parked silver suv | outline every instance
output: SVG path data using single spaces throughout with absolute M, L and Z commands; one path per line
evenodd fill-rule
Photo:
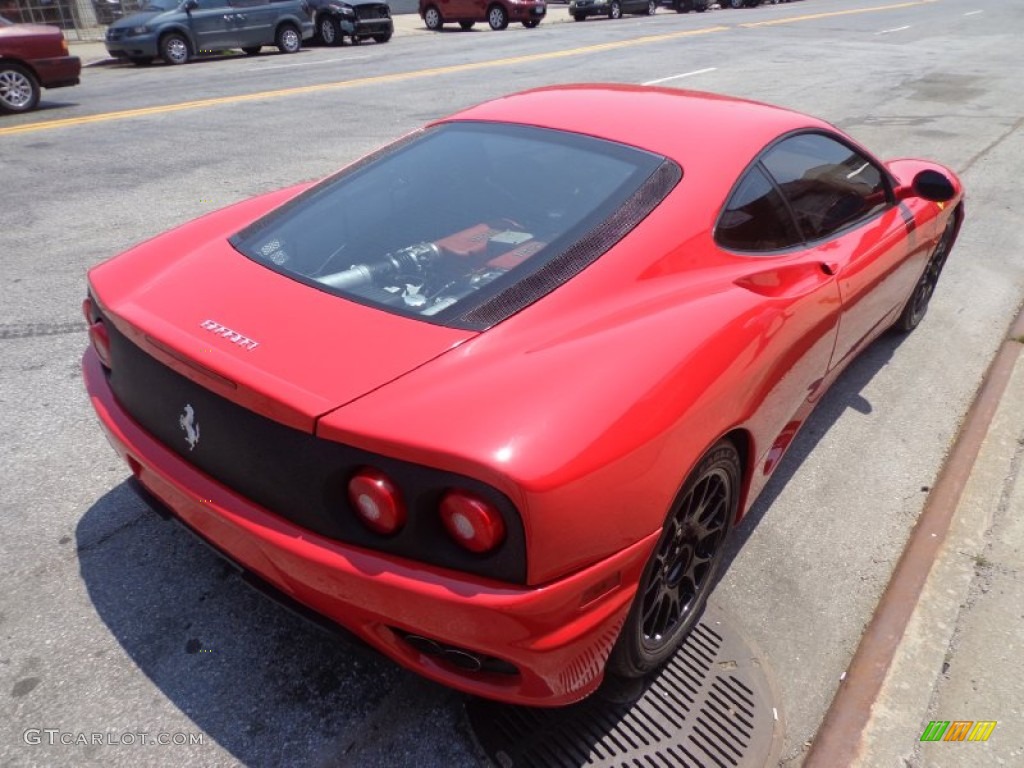
M 283 53 L 293 53 L 301 48 L 303 40 L 312 37 L 314 30 L 307 0 L 148 0 L 138 13 L 115 21 L 108 29 L 105 44 L 111 56 L 128 59 L 137 64 L 149 64 L 157 55 L 169 64 L 183 64 L 197 55 L 238 48 L 255 55 L 263 45 L 274 45 Z

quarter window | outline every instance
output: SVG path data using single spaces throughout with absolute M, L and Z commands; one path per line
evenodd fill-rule
M 716 237 L 721 246 L 743 251 L 770 251 L 784 249 L 800 243 L 802 239 L 780 194 L 759 166 L 754 166 L 743 178 L 732 195 L 718 223 Z

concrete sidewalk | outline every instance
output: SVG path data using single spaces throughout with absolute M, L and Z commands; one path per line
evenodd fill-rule
M 79 56 L 84 67 L 113 63 L 118 61 L 110 57 L 103 42 L 99 40 L 91 40 L 81 41 L 70 39 L 68 41 L 71 55 Z M 437 34 L 426 29 L 422 20 L 417 13 L 396 12 L 393 16 L 395 38 L 418 35 Z M 549 4 L 541 26 L 572 21 L 568 11 L 568 3 L 564 4 Z M 458 33 L 458 25 L 446 25 L 444 29 L 452 33 Z M 489 32 L 486 22 L 480 22 L 476 28 Z M 269 46 L 264 50 L 272 50 Z M 312 41 L 306 41 L 307 46 Z M 667 12 L 663 8 L 661 12 Z M 374 43 L 368 43 L 371 47 Z
M 962 489 L 947 535 L 930 567 L 920 596 L 912 606 L 909 620 L 887 669 L 881 662 L 868 672 L 882 677 L 881 689 L 869 705 L 867 721 L 860 733 L 849 724 L 865 715 L 863 701 L 858 712 L 857 694 L 840 689 L 804 765 L 809 766 L 861 766 L 938 767 L 1024 765 L 1024 678 L 1018 666 L 1024 642 L 1024 381 L 1024 314 L 1020 315 L 1001 351 L 1003 365 L 990 368 L 988 384 L 1006 382 L 967 477 L 953 479 Z M 965 738 L 979 722 L 997 723 L 985 741 L 971 741 Z M 872 642 L 870 625 L 857 655 Z M 931 730 L 931 739 L 922 742 L 926 729 Z M 944 473 L 955 463 L 951 454 Z

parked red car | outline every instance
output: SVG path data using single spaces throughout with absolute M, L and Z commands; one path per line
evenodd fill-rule
M 30 24 L 17 24 L 0 16 L 0 111 L 19 113 L 28 111 L 36 107 L 39 101 L 41 87 L 54 88 L 79 84 L 81 63 L 78 57 L 68 55 L 68 45 L 60 29 L 53 26 Z
M 83 357 L 87 390 L 108 437 L 136 478 L 184 523 L 248 571 L 420 674 L 471 693 L 523 704 L 562 705 L 591 694 L 605 674 L 642 677 L 670 657 L 696 621 L 720 571 L 730 530 L 755 501 L 811 410 L 855 355 L 889 327 L 909 332 L 921 321 L 964 216 L 961 184 L 951 170 L 922 159 L 880 161 L 827 122 L 766 105 L 709 94 L 622 85 L 552 87 L 503 98 L 440 120 L 327 179 L 250 199 L 147 241 L 90 272 L 85 310 L 92 346 Z
M 443 24 L 458 22 L 463 30 L 470 30 L 477 21 L 487 21 L 492 30 L 504 30 L 510 22 L 521 22 L 526 28 L 535 28 L 546 14 L 546 2 L 542 0 L 419 0 L 419 15 L 423 18 L 427 28 L 435 31 L 440 30 Z

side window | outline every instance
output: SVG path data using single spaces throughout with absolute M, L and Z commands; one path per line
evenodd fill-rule
M 228 6 L 227 0 L 197 0 L 199 10 L 215 10 L 224 8 Z
M 730 198 L 719 220 L 716 231 L 716 239 L 723 247 L 744 251 L 769 251 L 787 248 L 800 243 L 802 239 L 781 196 L 759 166 L 754 166 L 745 175 Z
M 779 186 L 790 205 L 804 236 L 810 241 L 823 238 L 855 222 L 869 217 L 884 208 L 890 199 L 888 183 L 882 170 L 870 160 L 839 141 L 820 134 L 801 134 L 782 141 L 766 153 L 762 159 L 763 164 Z
M 268 0 L 229 0 L 229 4 L 234 8 L 251 8 L 265 6 L 268 4 Z

